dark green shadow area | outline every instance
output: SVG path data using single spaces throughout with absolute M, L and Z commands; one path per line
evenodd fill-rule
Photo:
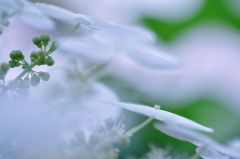
M 201 9 L 196 14 L 189 18 L 183 21 L 171 22 L 152 17 L 145 17 L 140 20 L 140 24 L 141 24 L 147 27 L 151 30 L 156 33 L 157 37 L 162 41 L 166 42 L 167 43 L 171 43 L 178 36 L 182 34 L 186 31 L 192 28 L 202 24 L 210 22 L 211 23 L 215 23 L 217 24 L 229 26 L 239 31 L 240 31 L 240 18 L 232 12 L 230 7 L 227 7 L 227 6 L 229 2 L 228 0 L 205 0 L 205 2 Z

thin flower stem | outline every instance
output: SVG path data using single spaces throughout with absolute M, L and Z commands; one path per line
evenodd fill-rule
M 6 92 L 10 87 L 11 89 L 12 84 L 13 85 L 19 80 L 32 70 L 37 64 L 37 60 L 35 60 L 30 66 L 21 73 L 11 82 L 6 86 L 4 87 L 1 93 L 2 93 Z
M 125 133 L 125 135 L 131 137 L 132 136 L 147 125 L 152 121 L 153 121 L 153 118 L 149 117 L 151 118 L 149 118 L 142 123 L 137 126 L 136 126 L 133 128 L 129 130 Z
M 204 146 L 200 147 L 199 151 L 197 151 L 197 153 L 190 159 L 199 159 L 200 156 L 204 151 L 206 149 L 206 145 L 202 145 Z

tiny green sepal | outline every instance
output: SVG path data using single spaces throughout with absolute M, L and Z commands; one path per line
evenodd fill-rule
M 45 47 L 47 46 L 50 39 L 48 35 L 44 34 L 40 36 L 40 38 L 42 42 Z

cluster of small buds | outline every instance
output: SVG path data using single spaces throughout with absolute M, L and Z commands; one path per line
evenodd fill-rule
M 38 37 L 34 37 L 32 40 L 35 45 L 42 50 L 38 51 L 38 52 L 33 51 L 30 57 L 31 58 L 31 62 L 34 63 L 35 61 L 36 65 L 44 65 L 51 66 L 55 63 L 53 59 L 50 55 L 52 52 L 56 50 L 56 42 L 53 42 L 47 51 L 47 47 L 49 43 L 50 39 L 48 35 L 42 35 Z
M 9 62 L 9 66 L 12 68 L 17 67 L 22 65 L 22 68 L 25 69 L 27 64 L 25 60 L 25 58 L 23 54 L 20 50 L 15 50 L 11 52 L 10 55 L 11 60 Z
M 47 81 L 51 78 L 49 73 L 40 71 L 40 72 L 35 71 L 32 69 L 36 66 L 40 66 L 44 65 L 49 66 L 53 66 L 55 62 L 51 56 L 51 55 L 57 48 L 57 44 L 54 40 L 49 47 L 50 39 L 48 35 L 40 35 L 42 36 L 34 37 L 32 40 L 33 44 L 37 46 L 37 47 L 41 50 L 32 52 L 30 56 L 30 62 L 27 61 L 24 55 L 21 50 L 13 50 L 10 54 L 10 59 L 8 63 L 2 63 L 0 66 L 0 81 L 2 81 L 1 85 L 2 91 L 11 90 L 23 89 L 27 89 L 31 86 L 36 86 L 40 83 L 41 79 L 43 81 Z M 9 69 L 15 68 L 19 67 L 23 69 L 23 72 L 15 78 L 16 79 L 12 81 L 6 86 L 4 86 L 5 81 L 5 77 Z

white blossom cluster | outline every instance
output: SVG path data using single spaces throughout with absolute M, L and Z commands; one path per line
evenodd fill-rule
M 185 118 L 172 113 L 155 108 L 127 103 L 121 103 L 115 93 L 102 83 L 100 82 L 98 73 L 103 71 L 112 60 L 123 54 L 145 67 L 157 69 L 162 68 L 174 68 L 178 66 L 178 61 L 173 57 L 163 52 L 157 45 L 154 35 L 147 30 L 136 26 L 129 26 L 113 23 L 86 15 L 74 13 L 65 9 L 53 5 L 42 3 L 33 3 L 26 0 L 0 0 L 0 31 L 4 32 L 14 19 L 19 19 L 35 28 L 42 30 L 47 30 L 58 29 L 60 23 L 70 28 L 70 34 L 66 36 L 59 35 L 58 43 L 59 52 L 65 52 L 64 57 L 73 56 L 74 58 L 84 60 L 84 65 L 93 65 L 97 67 L 103 66 L 103 68 L 97 71 L 89 67 L 85 68 L 81 71 L 77 68 L 73 68 L 75 72 L 68 68 L 65 68 L 65 74 L 69 74 L 67 79 L 62 73 L 56 74 L 57 78 L 51 83 L 31 91 L 28 97 L 21 99 L 21 96 L 8 99 L 1 98 L 0 113 L 0 159 L 83 159 L 117 159 L 120 150 L 119 147 L 123 145 L 127 145 L 131 136 L 141 129 L 153 119 L 161 121 L 154 125 L 157 129 L 174 138 L 191 142 L 197 146 L 197 155 L 205 159 L 239 159 L 240 157 L 236 144 L 231 145 L 237 148 L 232 149 L 217 143 L 202 133 L 209 133 L 213 131 L 212 129 Z M 119 110 L 121 108 L 148 116 L 151 119 L 125 132 L 122 124 L 118 125 L 113 121 L 121 115 Z M 171 159 L 164 151 L 158 150 L 154 150 L 146 156 L 146 159 Z

